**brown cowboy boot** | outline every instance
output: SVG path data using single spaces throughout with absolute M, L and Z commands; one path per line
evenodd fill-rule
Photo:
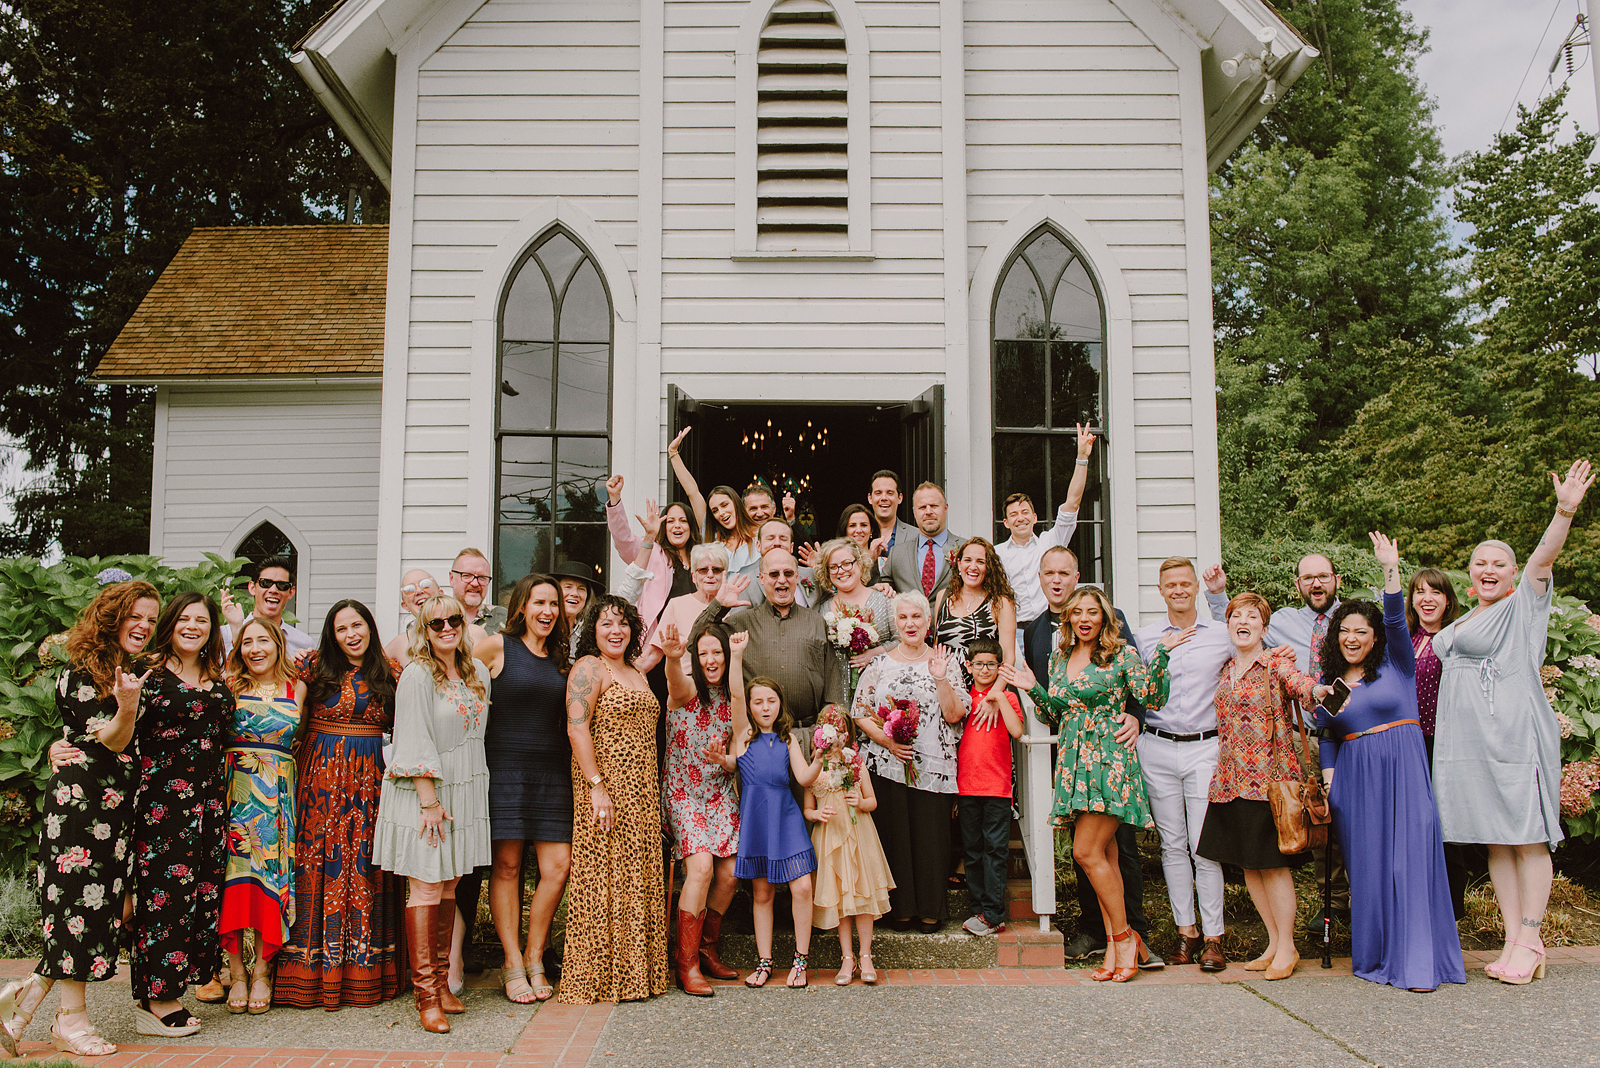
M 699 949 L 699 964 L 702 974 L 718 980 L 730 980 L 739 978 L 739 972 L 723 964 L 719 957 L 719 945 L 723 914 L 708 908 L 702 913 L 701 939 Z
M 434 972 L 440 1006 L 446 1014 L 460 1014 L 466 1012 L 466 1008 L 457 995 L 450 991 L 448 979 L 449 956 L 456 913 L 456 900 L 452 898 L 443 898 L 439 906 L 433 952 Z
M 435 1033 L 447 1033 L 452 1029 L 440 1006 L 435 984 L 433 944 L 437 927 L 438 904 L 405 907 L 406 937 L 415 1002 L 423 1029 Z
M 680 909 L 677 913 L 676 946 L 676 967 L 678 983 L 686 993 L 696 996 L 712 996 L 714 992 L 701 973 L 699 965 L 699 951 L 702 935 L 702 920 L 704 913 L 696 915 Z

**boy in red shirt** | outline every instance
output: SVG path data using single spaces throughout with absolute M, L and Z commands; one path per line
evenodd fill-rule
M 970 694 L 972 711 L 959 744 L 957 759 L 958 812 L 965 853 L 965 871 L 973 914 L 963 926 L 972 935 L 994 935 L 1004 930 L 1006 881 L 1012 805 L 1012 739 L 1023 735 L 1022 716 L 1017 696 L 996 682 L 1003 652 L 998 641 L 980 637 L 967 647 L 968 664 L 974 684 Z M 994 722 L 979 722 L 992 717 Z

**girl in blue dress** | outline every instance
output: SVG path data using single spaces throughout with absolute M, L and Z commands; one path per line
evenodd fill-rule
M 808 764 L 778 682 L 759 676 L 748 683 L 748 709 L 742 671 L 742 654 L 748 644 L 748 634 L 741 632 L 729 636 L 730 664 L 727 671 L 733 715 L 731 749 L 716 741 L 706 748 L 707 760 L 741 776 L 740 839 L 734 875 L 752 881 L 754 922 L 758 954 L 758 966 L 744 982 L 751 987 L 763 987 L 771 976 L 775 883 L 789 884 L 795 928 L 796 950 L 787 986 L 806 987 L 809 944 L 812 927 L 812 874 L 817 868 L 817 858 L 803 814 L 790 788 L 790 775 L 802 787 L 809 787 L 820 774 L 822 758 L 820 752 Z

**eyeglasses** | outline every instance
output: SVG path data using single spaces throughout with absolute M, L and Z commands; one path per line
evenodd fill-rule
M 273 589 L 283 592 L 287 592 L 293 589 L 295 585 L 293 580 L 280 580 L 258 579 L 255 583 L 256 586 L 264 590 Z
M 427 627 L 435 633 L 441 633 L 446 629 L 460 629 L 464 622 L 464 616 L 460 614 L 453 614 L 447 617 L 438 617 L 428 620 Z
M 726 572 L 726 568 L 714 566 L 707 566 L 694 569 L 694 574 L 705 575 L 709 575 L 722 574 Z
M 410 583 L 406 584 L 401 587 L 401 593 L 408 595 L 413 594 L 421 590 L 438 590 L 437 584 L 431 581 L 426 583 Z
M 830 574 L 840 575 L 847 574 L 852 568 L 856 566 L 856 562 L 853 560 L 840 564 L 829 565 L 828 570 Z
M 1300 576 L 1298 581 L 1309 583 L 1315 582 L 1326 583 L 1331 582 L 1336 576 L 1330 573 L 1322 573 L 1318 574 Z
M 491 575 L 467 572 L 452 569 L 450 573 L 453 577 L 458 577 L 464 585 L 485 585 L 491 580 Z

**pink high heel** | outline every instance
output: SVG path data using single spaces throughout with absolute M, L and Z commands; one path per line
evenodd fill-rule
M 1528 985 L 1535 978 L 1541 979 L 1545 977 L 1546 965 L 1545 961 L 1546 951 L 1542 945 L 1536 946 L 1518 941 L 1513 943 L 1536 953 L 1538 959 L 1534 966 L 1526 972 L 1514 972 L 1508 969 L 1502 969 L 1497 977 L 1501 982 L 1512 985 Z

